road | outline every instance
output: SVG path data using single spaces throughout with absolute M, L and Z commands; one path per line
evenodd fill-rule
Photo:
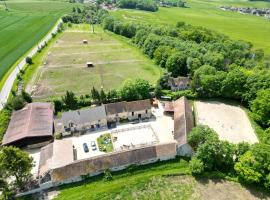
M 58 27 L 61 22 L 62 24 L 62 20 L 60 18 L 58 21 L 51 31 L 43 38 L 41 42 L 40 42 L 25 56 L 13 70 L 10 74 L 5 83 L 3 86 L 2 90 L 0 92 L 0 110 L 2 110 L 4 106 L 7 102 L 8 98 L 15 80 L 20 71 L 26 64 L 25 58 L 28 57 L 32 57 L 37 53 L 38 49 L 38 47 L 45 44 L 45 42 L 48 42 L 52 37 L 52 33 L 57 33 Z

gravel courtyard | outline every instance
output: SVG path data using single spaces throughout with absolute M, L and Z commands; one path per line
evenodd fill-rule
M 258 142 L 257 137 L 245 112 L 242 108 L 238 106 L 234 106 L 215 101 L 209 102 L 195 101 L 195 105 L 197 120 L 197 124 L 207 125 L 211 128 L 215 130 L 218 134 L 221 140 L 226 140 L 233 143 L 246 142 L 250 143 L 254 143 Z

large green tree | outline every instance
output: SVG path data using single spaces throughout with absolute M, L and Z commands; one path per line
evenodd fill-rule
M 251 109 L 255 116 L 255 119 L 263 125 L 266 126 L 270 126 L 270 89 L 266 89 L 264 90 L 260 90 L 258 91 L 256 99 L 252 102 L 251 107 Z
M 74 110 L 78 108 L 78 102 L 77 98 L 73 92 L 71 91 L 66 91 L 66 93 L 62 98 L 62 100 L 66 108 L 69 109 Z
M 12 180 L 14 179 L 14 186 L 19 190 L 24 189 L 26 184 L 27 184 L 31 177 L 31 170 L 34 165 L 33 162 L 33 158 L 30 157 L 29 154 L 23 151 L 18 148 L 10 146 L 4 146 L 0 151 L 0 170 L 5 178 Z

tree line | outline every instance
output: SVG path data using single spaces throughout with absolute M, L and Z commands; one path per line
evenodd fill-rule
M 127 79 L 118 90 L 114 89 L 106 91 L 102 88 L 100 90 L 94 87 L 91 90 L 89 94 L 83 95 L 78 97 L 71 91 L 67 91 L 65 95 L 60 99 L 56 99 L 52 102 L 54 102 L 55 113 L 68 110 L 74 110 L 94 104 L 99 105 L 108 103 L 112 103 L 122 101 L 133 101 L 146 99 L 150 98 L 150 91 L 151 87 L 148 81 L 142 79 L 138 79 L 134 80 Z
M 207 98 L 219 97 L 237 100 L 250 108 L 253 113 L 254 119 L 262 126 L 266 128 L 270 126 L 270 108 L 268 99 L 269 95 L 270 81 L 270 70 L 269 72 L 270 63 L 264 60 L 264 52 L 258 48 L 254 50 L 251 43 L 239 40 L 233 40 L 224 35 L 205 28 L 188 25 L 182 22 L 178 22 L 175 26 L 161 25 L 124 21 L 108 16 L 103 20 L 103 27 L 107 30 L 131 39 L 132 42 L 159 65 L 167 70 L 170 75 L 174 77 L 183 76 L 189 76 L 192 81 L 192 92 L 194 97 Z M 160 95 L 164 89 L 169 89 L 163 76 L 157 83 L 157 90 Z
M 199 175 L 208 172 L 218 171 L 233 178 L 237 178 L 240 182 L 244 183 L 260 185 L 265 187 L 266 189 L 270 189 L 270 146 L 269 142 L 267 143 L 257 143 L 252 145 L 245 143 L 234 144 L 224 141 L 219 140 L 217 133 L 213 130 L 206 126 L 199 125 L 192 130 L 188 136 L 188 143 L 192 146 L 195 151 L 194 155 L 189 163 L 190 169 L 193 175 Z

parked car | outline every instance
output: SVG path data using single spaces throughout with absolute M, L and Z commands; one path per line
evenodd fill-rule
M 130 123 L 134 124 L 138 124 L 140 121 L 137 119 L 134 120 Z
M 85 153 L 86 151 L 86 153 L 89 152 L 89 149 L 86 143 L 83 143 L 83 148 Z
M 91 147 L 93 151 L 97 150 L 97 147 L 95 141 L 91 141 Z

